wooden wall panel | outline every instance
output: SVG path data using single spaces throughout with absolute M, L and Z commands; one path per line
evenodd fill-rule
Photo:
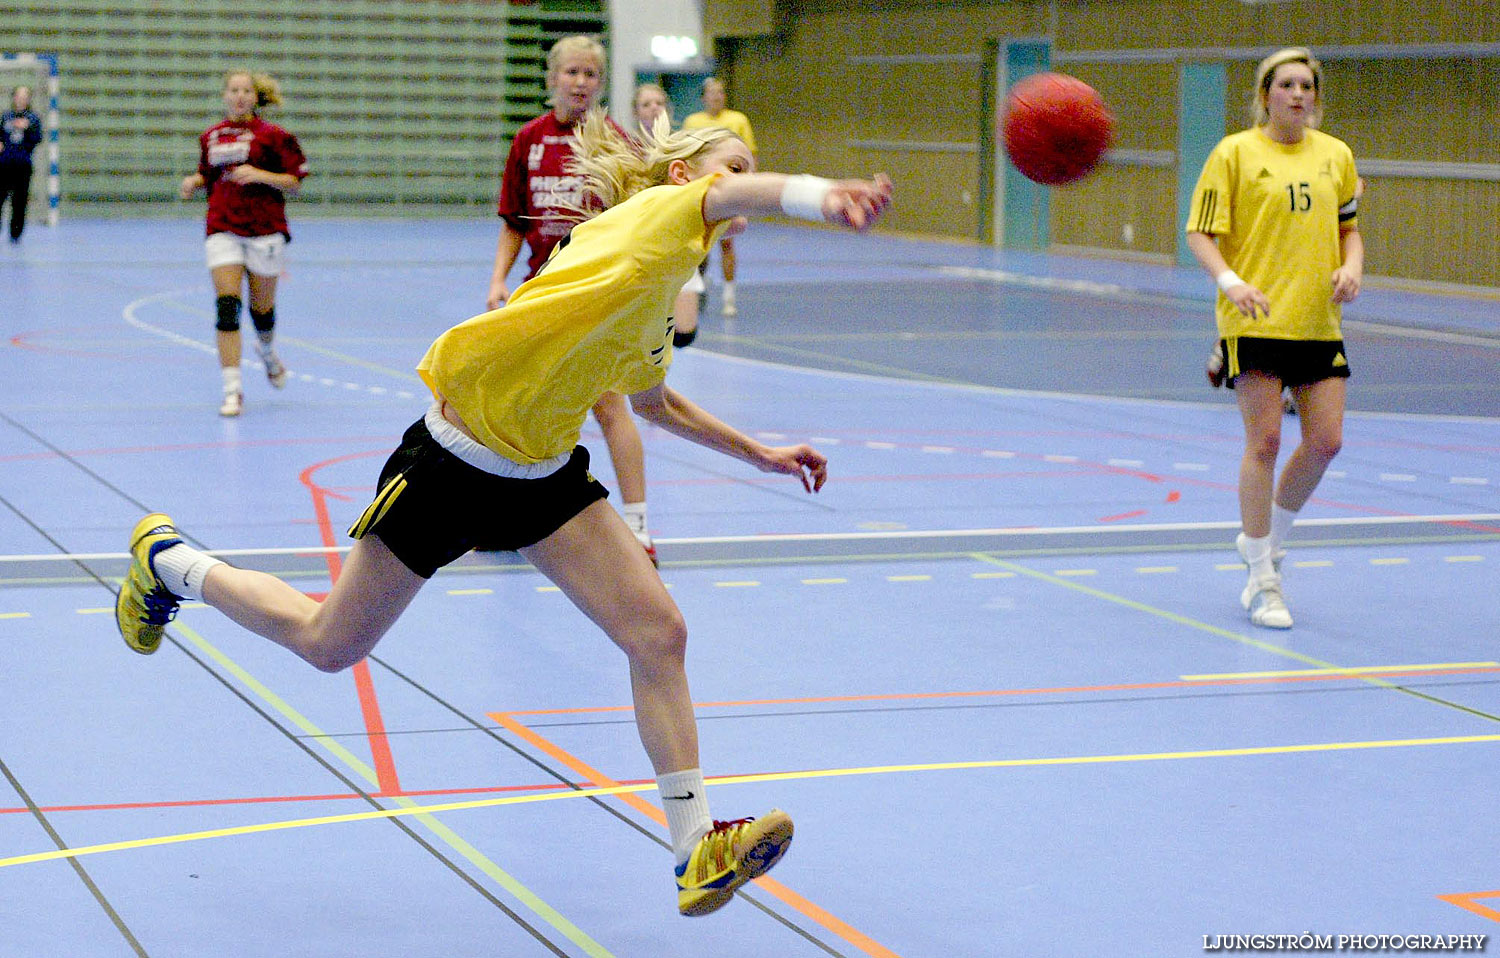
M 777 0 L 775 34 L 737 40 L 727 46 L 732 105 L 750 115 L 762 145 L 761 167 L 839 176 L 885 169 L 897 179 L 898 203 L 890 224 L 895 228 L 961 238 L 977 235 L 981 185 L 992 175 L 976 148 L 985 124 L 980 56 L 988 39 L 1053 37 L 1059 67 L 1098 88 L 1118 118 L 1116 148 L 1162 155 L 1176 149 L 1179 62 L 1069 62 L 1068 51 L 1279 46 L 1291 38 L 1314 45 L 1500 42 L 1500 2 L 1462 4 L 1445 0 L 1356 0 L 1340 5 L 1247 4 L 1234 0 L 1060 0 L 1056 4 L 999 0 L 879 0 L 852 5 L 841 0 Z M 1437 59 L 1327 58 L 1327 131 L 1348 141 L 1359 160 L 1500 164 L 1500 56 Z M 1498 183 L 1402 178 L 1367 175 L 1373 189 L 1364 212 L 1371 273 L 1450 283 L 1500 285 L 1496 236 Z M 1111 248 L 1128 255 L 1172 256 L 1177 244 L 1174 167 L 1106 164 L 1087 182 L 1053 194 L 1053 238 L 1058 244 Z M 1227 60 L 1230 110 L 1225 132 L 1247 127 L 1254 59 Z M 859 149 L 856 140 L 964 144 L 964 152 Z M 1128 245 L 1121 236 L 1127 222 L 1135 237 Z
M 1171 260 L 1175 254 L 1177 231 L 1175 199 L 1175 173 L 1172 169 L 1105 165 L 1083 181 L 1053 191 L 1051 200 L 1052 240 L 1055 244 L 1117 251 L 1124 255 L 1162 261 Z

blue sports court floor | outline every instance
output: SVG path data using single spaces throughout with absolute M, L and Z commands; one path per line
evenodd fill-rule
M 710 303 L 698 344 L 678 354 L 670 382 L 722 418 L 756 435 L 812 442 L 831 456 L 830 484 L 817 496 L 661 433 L 645 431 L 652 522 L 667 583 L 690 623 L 689 665 L 718 818 L 788 809 L 798 838 L 778 869 L 711 918 L 679 919 L 652 777 L 632 724 L 623 657 L 544 580 L 508 554 L 475 555 L 435 578 L 366 664 L 328 677 L 206 608 L 185 608 L 156 657 L 128 653 L 110 617 L 128 530 L 146 510 L 166 510 L 196 544 L 324 592 L 385 455 L 427 402 L 412 367 L 434 335 L 481 308 L 497 227 L 482 216 L 468 222 L 298 221 L 277 311 L 292 385 L 275 393 L 251 367 L 243 418 L 219 419 L 210 291 L 197 220 L 68 221 L 0 251 L 0 957 L 40 956 L 962 956 L 1170 956 L 1204 954 L 1206 935 L 1493 935 L 1500 930 L 1500 761 L 1500 376 L 1500 300 L 1371 290 L 1346 315 L 1353 378 L 1345 448 L 1296 529 L 1285 580 L 1297 628 L 1279 633 L 1250 627 L 1237 601 L 1244 574 L 1232 550 L 1241 428 L 1231 397 L 1204 384 L 1201 365 L 1212 337 L 1208 281 L 1188 270 L 759 224 L 740 240 L 740 315 L 730 322 Z M 608 482 L 608 456 L 592 431 L 596 470 Z

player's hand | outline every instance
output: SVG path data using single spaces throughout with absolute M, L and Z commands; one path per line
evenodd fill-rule
M 842 180 L 837 182 L 824 198 L 823 213 L 825 221 L 860 231 L 867 229 L 877 221 L 892 202 L 893 182 L 884 174 L 877 174 L 873 180 Z
M 510 292 L 503 278 L 492 280 L 486 299 L 486 308 L 491 311 L 499 308 L 509 300 Z
M 763 471 L 797 475 L 807 492 L 818 492 L 827 479 L 827 458 L 808 445 L 801 445 L 769 448 L 760 467 Z
M 263 171 L 246 163 L 232 167 L 224 174 L 223 178 L 232 182 L 243 185 L 263 182 Z
M 1359 272 L 1346 266 L 1341 266 L 1332 273 L 1333 292 L 1332 299 L 1334 303 L 1349 303 L 1356 299 L 1361 289 L 1362 278 Z
M 196 190 L 200 184 L 197 175 L 189 175 L 182 180 L 179 187 L 179 194 L 181 199 L 188 200 L 192 198 Z
M 1247 283 L 1242 283 L 1227 290 L 1224 294 L 1241 314 L 1253 320 L 1259 315 L 1269 316 L 1270 310 L 1269 300 L 1264 293 Z

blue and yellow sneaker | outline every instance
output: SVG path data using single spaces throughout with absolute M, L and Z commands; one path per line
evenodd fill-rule
M 116 602 L 117 625 L 126 643 L 132 650 L 142 654 L 153 654 L 160 644 L 165 626 L 175 617 L 180 599 L 165 588 L 154 572 L 151 563 L 158 552 L 183 542 L 167 515 L 153 512 L 138 522 L 131 535 L 130 548 L 132 561 L 129 571 L 122 581 Z
M 685 916 L 699 916 L 709 914 L 726 904 L 740 886 L 766 873 L 784 854 L 793 837 L 793 822 L 784 811 L 773 810 L 761 818 L 748 818 L 724 822 L 715 820 L 713 829 L 696 844 L 687 861 L 676 867 L 679 912 Z

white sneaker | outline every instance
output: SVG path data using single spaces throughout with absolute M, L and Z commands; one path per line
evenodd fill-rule
M 219 412 L 222 417 L 237 417 L 241 415 L 243 402 L 242 393 L 236 392 L 225 394 Z
M 725 316 L 736 316 L 738 311 L 736 305 L 735 288 L 733 282 L 724 284 L 721 313 Z
M 288 378 L 288 373 L 284 366 L 274 352 L 270 352 L 262 357 L 269 383 L 275 388 L 279 389 L 284 388 Z
M 1255 625 L 1268 628 L 1281 629 L 1291 629 L 1293 621 L 1282 592 L 1279 576 L 1269 579 L 1258 580 L 1251 578 L 1241 596 L 1241 604 L 1248 611 L 1250 620 Z

